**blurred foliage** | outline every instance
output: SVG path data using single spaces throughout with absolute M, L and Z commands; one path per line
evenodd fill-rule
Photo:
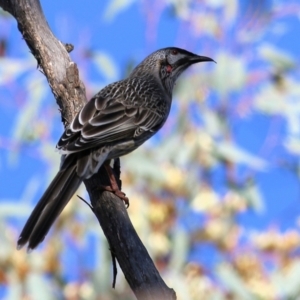
M 132 5 L 138 5 L 149 29 L 165 12 L 179 23 L 177 44 L 192 51 L 213 57 L 218 63 L 195 66 L 177 85 L 172 112 L 166 126 L 156 137 L 132 154 L 122 158 L 122 187 L 130 199 L 129 212 L 133 223 L 168 285 L 176 290 L 178 299 L 191 300 L 300 299 L 300 259 L 299 255 L 300 237 L 299 231 L 300 219 L 291 220 L 288 227 L 283 229 L 280 223 L 272 222 L 260 230 L 245 221 L 258 214 L 267 215 L 272 199 L 265 199 L 258 175 L 275 169 L 292 174 L 295 178 L 295 184 L 299 184 L 300 114 L 299 65 L 290 52 L 283 50 L 277 40 L 287 32 L 289 22 L 282 23 L 284 18 L 299 18 L 300 5 L 297 1 L 179 0 L 157 0 L 150 4 L 146 1 L 116 0 L 110 2 L 102 18 L 111 22 Z M 29 255 L 24 251 L 14 251 L 18 234 L 33 205 L 32 201 L 40 184 L 31 178 L 24 194 L 14 206 L 6 199 L 0 199 L 0 299 L 42 299 L 67 299 L 135 299 L 119 269 L 116 291 L 111 289 L 112 277 L 111 259 L 108 246 L 92 213 L 75 195 L 42 245 Z M 58 167 L 59 158 L 52 150 L 55 144 L 53 133 L 59 120 L 56 107 L 45 79 L 35 70 L 36 64 L 30 54 L 19 60 L 9 54 L 10 37 L 0 31 L 0 104 L 13 99 L 16 112 L 9 137 L 0 136 L 0 146 L 9 152 L 8 159 L 16 165 L 25 152 L 48 165 L 50 171 L 45 173 L 50 179 Z M 86 84 L 88 96 L 92 96 L 102 86 L 119 78 L 119 72 L 113 57 L 101 50 L 92 51 L 83 45 L 78 45 L 81 53 L 77 58 L 86 69 L 81 70 L 81 77 Z M 250 142 L 260 130 L 268 132 L 258 148 L 247 148 L 247 136 L 240 141 L 236 134 L 252 115 L 262 116 L 268 120 L 266 128 L 252 123 L 248 131 Z M 93 66 L 104 79 L 96 81 L 89 80 L 89 70 Z M 0 23 L 4 25 L 13 21 L 0 11 Z M 278 129 L 278 122 L 284 124 L 284 130 Z M 133 67 L 129 57 L 128 70 Z

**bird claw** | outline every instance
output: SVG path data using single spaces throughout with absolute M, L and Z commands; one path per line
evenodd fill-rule
M 118 178 L 118 181 L 112 169 L 109 164 L 109 162 L 108 160 L 105 164 L 104 162 L 104 168 L 105 168 L 110 181 L 110 186 L 102 186 L 102 189 L 112 192 L 122 200 L 124 201 L 126 208 L 130 207 L 129 206 L 129 199 L 125 196 L 126 194 L 121 191 L 119 185 L 120 181 Z M 119 178 L 120 172 L 119 167 L 116 163 L 120 162 L 117 159 L 115 162 L 116 165 L 114 166 L 116 167 L 119 174 L 117 175 Z M 119 184 L 118 182 L 119 180 Z
M 115 194 L 117 196 L 124 202 L 126 209 L 128 208 L 130 204 L 129 203 L 129 199 L 130 198 L 126 197 L 126 194 L 120 190 L 118 189 L 117 191 L 113 191 Z
M 115 189 L 111 186 L 102 186 L 101 184 L 101 186 L 97 188 L 103 191 L 108 191 L 113 193 L 118 197 L 124 202 L 126 208 L 128 208 L 130 204 L 129 202 L 129 198 L 125 196 L 127 195 L 118 188 Z

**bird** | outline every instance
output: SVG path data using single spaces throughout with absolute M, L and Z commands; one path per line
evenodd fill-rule
M 109 190 L 115 193 L 128 204 L 124 193 L 120 192 L 114 179 L 108 162 L 133 151 L 154 135 L 164 124 L 170 112 L 173 88 L 180 74 L 193 64 L 201 62 L 215 61 L 209 57 L 197 55 L 186 50 L 175 47 L 168 47 L 153 52 L 134 68 L 127 78 L 108 85 L 102 89 L 86 103 L 69 125 L 65 129 L 56 146 L 62 156 L 60 169 L 35 207 L 21 232 L 17 244 L 18 250 L 28 243 L 27 250 L 30 252 L 42 242 L 53 224 L 82 182 L 97 173 L 101 166 L 105 165 L 111 179 L 111 186 Z

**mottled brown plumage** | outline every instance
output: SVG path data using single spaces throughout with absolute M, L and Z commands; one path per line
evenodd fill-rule
M 33 249 L 43 240 L 53 223 L 76 191 L 82 181 L 96 173 L 105 161 L 119 157 L 133 151 L 157 132 L 164 124 L 169 114 L 172 100 L 172 91 L 176 80 L 181 73 L 192 64 L 203 61 L 212 61 L 212 59 L 193 54 L 185 50 L 173 47 L 159 50 L 150 55 L 134 69 L 127 79 L 113 83 L 105 87 L 88 102 L 65 130 L 57 145 L 62 155 L 62 163 L 59 171 L 31 214 L 20 235 L 18 242 L 18 249 L 28 243 L 28 248 Z

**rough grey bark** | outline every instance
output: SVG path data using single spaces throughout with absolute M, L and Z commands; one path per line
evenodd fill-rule
M 101 169 L 92 178 L 84 182 L 90 197 L 94 212 L 107 238 L 113 256 L 117 259 L 122 270 L 131 288 L 138 299 L 148 300 L 171 299 L 176 299 L 176 295 L 173 289 L 168 288 L 161 278 L 152 261 L 148 253 L 138 236 L 132 225 L 124 204 L 113 194 L 109 192 L 104 192 L 98 189 L 99 185 L 107 185 L 108 180 L 106 172 Z M 68 125 L 77 113 L 86 102 L 86 97 L 84 84 L 80 81 L 78 69 L 76 63 L 72 62 L 68 53 L 72 49 L 72 45 L 65 45 L 56 39 L 48 25 L 43 13 L 39 0 L 0 0 L 0 6 L 14 16 L 17 21 L 19 29 L 21 33 L 32 53 L 37 60 L 39 67 L 46 77 L 58 104 L 61 112 L 62 120 L 65 126 Z

